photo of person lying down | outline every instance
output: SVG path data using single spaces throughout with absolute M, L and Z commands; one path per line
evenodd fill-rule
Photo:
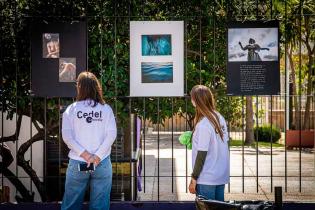
M 76 80 L 76 58 L 60 58 L 59 61 L 59 82 L 75 82 Z

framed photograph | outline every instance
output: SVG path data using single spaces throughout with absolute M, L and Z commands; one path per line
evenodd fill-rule
M 42 37 L 43 39 L 42 43 L 43 54 L 43 58 L 59 58 L 60 53 L 60 49 L 59 34 L 57 33 L 43 33 Z
M 183 21 L 131 21 L 130 24 L 130 96 L 139 97 L 162 96 L 184 96 L 184 25 Z
M 280 68 L 279 57 L 280 53 L 279 40 L 279 25 L 278 21 L 270 21 L 266 22 L 260 21 L 249 21 L 245 22 L 230 22 L 228 25 L 227 35 L 228 39 L 227 56 L 228 56 L 227 63 L 227 95 L 275 95 L 280 93 Z
M 60 58 L 59 61 L 59 82 L 75 82 L 76 80 L 76 58 Z
M 232 28 L 228 30 L 228 58 L 229 62 L 252 61 L 278 61 L 278 28 Z
M 172 55 L 172 48 L 171 35 L 169 34 L 164 34 L 160 35 L 143 35 L 141 36 L 142 46 L 142 56 L 153 56 Z
M 141 65 L 141 73 L 142 83 L 172 83 L 173 81 L 173 63 L 171 62 L 142 62 Z
M 37 97 L 76 97 L 76 78 L 81 72 L 86 70 L 87 66 L 87 26 L 85 21 L 61 22 L 44 22 L 39 20 L 32 23 L 31 28 L 31 61 L 32 83 L 32 92 Z

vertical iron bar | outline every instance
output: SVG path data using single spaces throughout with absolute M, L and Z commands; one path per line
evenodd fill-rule
M 231 155 L 230 141 L 231 137 L 230 139 L 231 130 L 230 132 L 231 125 L 231 121 L 229 120 L 227 124 L 228 136 L 229 142 L 228 140 L 229 155 L 229 160 L 231 163 L 230 159 L 231 161 L 231 157 L 230 153 Z M 228 183 L 228 192 L 229 194 L 231 189 L 231 185 L 229 181 Z M 228 102 L 230 99 L 230 97 L 228 97 Z M 228 104 L 230 104 L 229 102 Z
M 179 119 L 179 124 L 178 128 L 179 126 L 179 131 L 182 131 L 182 121 L 180 117 Z M 178 118 L 177 116 L 176 118 Z
M 259 190 L 259 174 L 258 176 L 259 170 L 259 160 L 258 162 L 259 157 L 258 156 L 259 150 L 258 146 L 259 148 L 258 139 L 259 141 L 258 130 L 257 128 L 256 130 L 256 190 L 258 194 Z M 256 127 L 258 128 L 258 110 L 259 112 L 258 104 L 259 106 L 258 101 L 258 97 L 256 94 Z
M 271 186 L 271 192 L 273 192 L 273 135 L 272 137 L 273 133 L 273 129 L 272 131 L 273 123 L 273 99 L 272 94 L 270 98 L 271 100 L 271 119 L 270 128 L 271 130 L 270 141 L 271 163 L 271 183 L 270 188 Z
M 61 101 L 59 96 L 58 101 L 58 125 L 59 123 L 58 130 L 58 158 L 59 156 L 58 161 L 58 185 L 59 193 L 58 197 L 61 196 L 62 192 L 61 187 L 61 157 L 61 131 L 60 127 L 61 129 L 60 123 L 61 117 L 60 113 Z
M 3 135 L 4 129 L 4 118 L 3 116 L 4 112 L 4 108 L 3 104 L 2 105 L 2 108 L 1 113 L 2 111 L 1 118 L 1 123 L 2 121 L 1 128 L 1 145 L 3 149 L 4 147 Z M 2 172 L 1 175 L 1 186 L 4 186 L 4 176 Z M 5 170 L 4 169 L 4 167 L 2 163 L 1 165 L 1 171 Z M 2 73 L 3 70 L 1 68 L 1 72 L 3 75 L 3 71 Z M 2 103 L 5 101 L 2 98 Z
M 244 101 L 244 96 L 242 96 L 242 193 L 246 192 L 245 191 L 244 183 L 245 179 L 244 180 L 245 172 L 244 163 L 245 159 L 244 154 L 244 146 L 245 140 L 244 133 L 245 118 Z
M 86 41 L 86 47 L 87 45 L 86 52 L 87 56 L 86 57 L 86 70 L 89 71 L 88 59 L 89 55 L 88 56 L 89 49 L 88 51 L 89 47 L 88 43 L 89 45 L 88 40 L 88 31 L 89 33 L 88 28 L 88 16 L 87 13 L 85 17 L 86 19 L 86 38 L 87 36 Z
M 216 47 L 215 37 L 216 39 L 215 32 L 215 23 L 216 21 L 214 13 L 214 8 L 212 12 L 213 16 L 213 26 L 214 24 L 213 33 L 213 37 L 214 35 L 213 42 L 213 51 L 214 63 L 213 68 L 214 66 L 214 71 L 215 73 L 216 65 L 216 55 L 215 51 Z M 230 127 L 231 129 L 230 119 L 227 124 L 228 128 L 227 127 L 228 133 L 229 142 L 228 140 L 229 155 L 229 159 L 231 163 L 231 155 L 230 140 L 230 136 L 231 132 Z M 229 1 L 227 1 L 227 11 L 228 21 L 230 21 L 230 8 Z M 231 189 L 231 182 L 228 182 L 228 193 L 230 193 Z M 230 97 L 228 97 L 228 104 L 230 104 Z
M 104 69 L 103 71 L 103 15 L 101 15 L 100 18 L 100 36 L 101 36 L 100 40 L 100 44 L 101 56 L 100 54 L 101 59 L 100 63 L 101 75 L 100 74 L 101 78 L 101 84 L 103 88 Z
M 159 197 L 160 188 L 159 190 L 160 185 L 159 187 L 160 181 L 160 175 L 159 171 L 160 172 L 159 168 L 160 164 L 160 159 L 159 161 L 160 155 L 160 135 L 159 131 L 160 127 L 160 106 L 159 108 L 160 104 L 160 99 L 158 96 L 157 101 L 158 102 L 157 105 L 158 111 L 157 115 L 157 119 L 158 127 L 157 125 L 158 135 L 158 140 L 157 138 L 158 142 L 157 140 L 158 146 L 158 157 L 157 161 L 158 165 L 157 167 L 158 167 L 158 193 L 157 191 L 158 195 L 158 202 L 160 198 Z
M 118 113 L 117 92 L 117 15 L 117 3 L 115 0 L 114 13 L 115 14 L 114 21 L 114 53 L 115 59 L 114 57 L 114 62 L 115 68 L 114 66 L 115 76 L 115 84 L 114 82 L 115 90 L 115 100 L 114 98 L 115 104 L 115 114 L 117 121 L 119 121 L 118 117 Z M 118 157 L 117 152 L 118 154 L 118 149 L 117 141 L 115 141 L 115 149 L 116 153 L 115 158 L 115 169 L 116 187 L 116 192 L 119 192 L 118 180 L 119 176 L 118 171 Z M 131 176 L 130 179 L 130 185 L 131 187 L 132 178 Z M 131 172 L 131 163 L 129 166 Z M 122 177 L 123 179 L 123 175 L 121 175 Z
M 188 74 L 188 52 L 187 54 L 188 46 L 188 31 L 187 24 L 188 26 L 188 21 L 186 18 L 185 25 L 185 29 L 184 33 L 185 39 L 185 96 L 189 95 L 188 94 Z M 186 194 L 188 192 L 187 189 L 188 180 L 187 175 L 188 162 L 187 159 L 187 147 L 185 147 L 185 156 L 186 154 L 185 163 L 186 170 L 185 179 L 185 190 Z M 185 123 L 185 131 L 187 131 L 187 115 L 188 117 L 187 110 L 187 97 L 184 98 L 185 102 L 185 114 L 186 118 Z
M 33 133 L 32 128 L 33 128 L 32 124 L 33 118 L 33 100 L 32 83 L 32 75 L 31 68 L 32 58 L 33 57 L 29 56 L 29 79 L 30 77 L 29 85 L 30 83 L 29 89 L 30 107 L 30 139 L 34 138 L 33 137 Z M 33 144 L 31 144 L 30 149 L 30 165 L 32 169 L 33 167 Z M 30 192 L 33 192 L 33 188 L 32 179 L 30 179 Z M 32 50 L 31 43 L 30 41 L 29 46 L 29 54 L 31 55 Z M 28 34 L 30 35 L 30 30 L 29 28 Z
M 16 149 L 16 160 L 18 160 L 18 155 L 19 139 L 18 141 L 19 136 L 18 135 L 19 131 L 17 131 L 18 127 L 18 86 L 18 67 L 19 69 L 18 62 L 18 54 L 17 39 L 18 41 L 17 32 L 17 2 L 15 2 L 14 11 L 14 27 L 13 31 L 14 37 L 14 41 L 15 47 L 14 45 L 15 55 L 14 61 L 15 63 L 15 84 L 16 82 L 15 103 L 16 107 L 15 108 L 15 124 L 16 130 L 15 135 L 16 145 L 15 143 Z M 16 164 L 16 177 L 19 178 L 18 168 L 18 164 Z M 15 187 L 16 196 L 18 192 L 16 188 Z
M 271 140 L 270 144 L 271 154 L 270 161 L 271 159 L 271 186 L 270 184 L 271 188 L 271 192 L 273 192 L 273 139 L 272 134 L 273 134 L 272 130 L 273 118 L 273 98 L 271 94 L 271 122 L 270 124 L 271 128 Z M 270 14 L 272 20 L 273 17 L 273 4 L 272 0 L 270 0 Z
M 165 122 L 163 126 L 163 131 L 165 134 L 166 128 L 166 121 L 167 123 L 166 119 Z M 163 107 L 161 108 L 163 111 Z M 167 100 L 166 98 L 165 100 Z M 161 104 L 163 105 L 163 103 Z
M 244 99 L 244 95 L 242 95 L 242 193 L 246 192 L 245 191 L 245 163 L 244 165 L 245 159 L 245 148 L 244 150 L 245 140 L 246 140 L 244 134 L 246 131 L 245 123 L 246 125 L 245 118 L 245 111 L 244 106 L 245 102 Z M 241 10 L 243 14 L 244 8 L 244 3 L 245 2 L 241 1 Z M 246 111 L 247 113 L 247 110 Z
M 5 101 L 4 97 L 1 97 L 1 134 L 0 139 L 1 137 L 1 143 L 2 149 L 4 146 L 3 138 L 4 130 L 4 107 Z M 4 67 L 5 63 L 3 57 L 3 49 L 4 48 L 0 47 L 0 58 L 1 66 L 0 64 L 1 72 L 1 82 L 0 84 L 2 89 L 3 87 L 3 81 L 2 83 L 4 76 Z M 4 186 L 4 176 L 2 172 L 1 175 L 1 186 Z M 0 39 L 0 46 L 2 46 L 2 36 Z M 3 164 L 1 164 L 1 172 L 4 169 Z M 2 17 L 0 17 L 0 20 L 2 20 Z M 3 23 L 5 21 L 4 19 Z
M 146 146 L 145 148 L 146 142 L 145 144 L 146 138 L 145 140 L 146 136 L 146 111 L 145 100 L 145 96 L 143 99 L 143 110 L 144 114 L 143 115 L 144 121 L 143 126 L 144 124 L 143 131 L 144 131 L 143 134 L 143 180 L 144 190 L 144 194 L 146 191 L 146 187 L 145 183 L 146 175 L 145 171 L 146 173 L 145 167 L 146 169 L 146 161 L 145 163 L 146 157 Z
M 184 28 L 185 44 L 185 68 L 184 66 L 185 74 L 185 86 L 184 95 L 185 95 L 189 94 L 187 93 L 188 87 L 188 79 L 187 81 L 188 73 L 188 65 L 186 64 L 188 64 L 187 60 L 188 62 L 187 56 L 188 52 L 187 54 L 188 44 L 188 36 L 187 21 L 188 23 L 187 18 L 185 22 L 184 21 L 185 26 Z
M 285 40 L 285 78 L 285 87 L 287 88 L 287 70 L 287 34 L 287 1 L 285 1 L 285 34 L 284 32 Z M 286 137 L 287 124 L 287 116 L 285 113 L 285 134 L 284 138 L 285 150 L 285 192 L 287 192 L 287 150 L 286 141 L 287 135 Z M 289 96 L 288 97 L 289 101 L 290 99 L 290 87 L 288 91 L 288 89 L 286 89 L 285 97 Z M 287 99 L 286 97 L 285 104 L 285 109 L 287 106 Z M 287 110 L 286 108 L 285 110 Z M 291 120 L 290 118 L 289 120 Z M 290 110 L 289 111 L 290 113 Z
M 258 142 L 258 130 L 257 128 L 256 137 L 256 190 L 258 194 L 259 189 L 258 178 L 259 180 L 258 173 L 258 145 L 259 147 Z M 256 94 L 256 126 L 258 129 L 258 97 Z M 256 21 L 258 18 L 258 0 L 256 0 Z
M 175 129 L 177 133 L 179 131 L 178 126 L 179 128 L 178 123 L 178 119 L 179 118 L 175 117 Z
M 216 68 L 216 49 L 215 51 L 216 45 L 216 17 L 215 8 L 215 4 L 214 2 L 212 14 L 213 18 L 213 68 L 214 72 Z
M 201 48 L 202 43 L 201 28 L 201 15 L 199 18 L 199 84 L 202 84 L 201 69 L 202 69 L 201 66 L 202 60 L 201 62 L 202 56 L 201 52 L 202 53 L 201 49 L 202 47 Z M 201 13 L 201 9 L 200 7 L 200 11 Z
M 172 131 L 171 133 L 172 137 L 172 148 L 171 153 L 172 151 L 172 159 L 171 157 L 172 164 L 171 162 L 172 168 L 172 194 L 174 191 L 174 140 L 173 125 L 174 108 L 174 102 L 173 98 L 171 98 L 171 102 L 172 110 L 171 109 L 172 117 L 171 125 Z
M 188 190 L 187 192 L 188 180 L 188 163 L 187 158 L 188 160 L 188 153 L 187 146 L 186 144 L 185 151 L 185 164 L 186 170 L 185 168 L 186 175 L 185 173 L 186 183 L 185 188 L 187 194 Z M 185 104 L 186 116 L 186 120 L 187 118 L 187 114 L 188 106 L 187 97 L 185 97 Z M 187 120 L 186 122 L 186 131 L 187 129 Z
M 44 201 L 46 201 L 47 191 L 46 192 L 47 188 L 47 156 L 46 152 L 47 134 L 47 97 L 44 97 L 44 142 L 43 146 L 44 154 L 43 165 L 44 171 L 43 169 L 44 185 Z
M 135 189 L 132 188 L 136 186 L 134 183 L 136 177 L 136 173 L 134 171 L 134 164 L 132 161 L 134 149 L 136 148 L 136 143 L 134 142 L 136 139 L 137 138 L 135 134 L 134 136 L 134 132 L 137 132 L 137 127 L 136 129 L 137 120 L 135 115 L 133 118 L 131 118 L 132 111 L 131 113 L 131 106 L 132 100 L 130 96 L 128 99 L 128 109 L 129 119 L 132 119 L 132 120 L 133 121 L 129 120 L 130 126 L 130 134 L 131 132 L 133 136 L 131 138 L 131 145 L 129 163 L 131 175 L 130 173 L 130 181 L 131 179 L 130 186 L 131 196 L 130 200 L 134 200 L 134 197 L 133 197 Z M 122 180 L 121 178 L 122 184 L 123 182 L 124 174 L 123 173 L 121 174 Z M 121 194 L 123 190 L 123 184 L 121 186 Z M 118 152 L 117 149 L 116 151 Z M 135 125 L 132 125 L 133 124 Z M 134 130 L 131 130 L 132 129 Z
M 301 140 L 302 118 L 302 85 L 301 80 L 302 62 L 302 55 L 301 57 L 302 51 L 302 40 L 301 42 L 302 36 L 302 1 L 299 1 L 299 41 L 299 110 L 300 114 L 299 119 L 300 123 L 299 121 L 299 192 L 301 192 L 301 181 L 302 183 L 301 177 L 302 173 L 301 156 L 302 156 Z

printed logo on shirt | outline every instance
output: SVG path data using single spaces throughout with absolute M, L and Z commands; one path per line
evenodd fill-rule
M 96 112 L 92 111 L 88 113 L 80 111 L 77 112 L 77 117 L 78 119 L 82 119 L 82 118 L 86 120 L 87 123 L 92 123 L 94 121 L 102 121 L 102 111 Z

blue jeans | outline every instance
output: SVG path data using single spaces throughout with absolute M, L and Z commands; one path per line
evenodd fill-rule
M 197 184 L 196 189 L 197 196 L 201 196 L 206 199 L 216 200 L 220 201 L 224 201 L 224 191 L 225 185 L 207 185 Z
M 110 204 L 110 196 L 112 181 L 112 167 L 110 157 L 108 157 L 103 160 L 100 163 L 96 168 L 94 172 L 87 172 L 78 171 L 78 164 L 85 162 L 83 162 L 71 159 L 69 160 L 69 164 L 67 169 L 66 176 L 65 191 L 62 203 L 61 210 L 81 210 L 84 199 L 85 192 L 88 185 L 90 185 L 90 197 L 89 210 L 109 210 Z

